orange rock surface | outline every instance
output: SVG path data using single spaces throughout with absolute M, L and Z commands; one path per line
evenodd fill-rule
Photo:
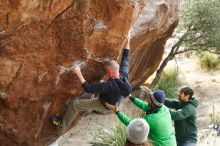
M 90 0 L 62 0 L 62 2 L 58 0 L 3 0 L 0 4 L 0 140 L 2 146 L 42 146 L 52 142 L 61 134 L 50 124 L 49 119 L 50 115 L 61 112 L 65 108 L 64 104 L 67 99 L 78 95 L 83 92 L 79 82 L 75 76 L 68 69 L 74 64 L 83 62 L 82 72 L 88 82 L 96 82 L 103 78 L 104 74 L 102 62 L 109 59 L 118 59 L 128 30 L 132 27 L 131 53 L 130 66 L 130 80 L 134 88 L 143 83 L 157 68 L 162 58 L 165 42 L 171 35 L 178 22 L 178 1 L 174 0 Z

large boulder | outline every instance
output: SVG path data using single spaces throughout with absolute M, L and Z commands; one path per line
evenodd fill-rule
M 179 7 L 180 3 L 179 0 L 149 0 L 149 1 L 135 22 L 132 30 L 132 36 L 131 47 L 133 50 L 132 56 L 130 62 L 130 80 L 134 88 L 139 87 L 149 76 L 153 74 L 158 67 L 161 61 L 163 54 L 164 50 L 164 46 L 167 40 L 172 34 L 178 23 L 179 17 Z
M 82 64 L 82 72 L 88 82 L 96 82 L 103 78 L 104 74 L 104 70 L 102 66 L 103 61 L 111 59 L 118 59 L 123 45 L 124 39 L 129 29 L 133 26 L 132 31 L 130 70 L 130 80 L 134 88 L 143 83 L 156 69 L 161 61 L 166 41 L 172 33 L 178 21 L 178 2 L 175 0 L 102 0 L 65 0 L 61 1 L 57 0 L 50 1 L 40 0 L 28 1 L 30 0 L 9 0 L 0 2 L 0 140 L 2 146 L 30 145 L 35 146 L 46 145 L 57 138 L 60 134 L 49 122 L 50 115 L 61 112 L 65 108 L 64 104 L 67 99 L 78 95 L 83 92 L 82 88 L 78 80 L 69 70 L 71 66 L 78 63 Z

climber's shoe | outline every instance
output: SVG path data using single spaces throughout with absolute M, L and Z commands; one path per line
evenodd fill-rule
M 60 126 L 61 124 L 61 120 L 62 120 L 61 116 L 56 115 L 52 115 L 50 118 L 51 123 L 56 126 Z

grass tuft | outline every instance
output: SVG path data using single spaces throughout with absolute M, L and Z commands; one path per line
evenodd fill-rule
M 216 55 L 209 53 L 203 53 L 199 58 L 199 63 L 201 68 L 206 70 L 208 71 L 215 70 L 219 67 L 220 61 L 220 60 Z
M 100 127 L 97 130 L 94 137 L 90 142 L 91 145 L 92 143 L 92 146 L 124 146 L 126 138 L 125 133 L 125 127 L 121 122 L 117 122 L 114 126 L 107 128 L 104 129 Z
M 181 83 L 178 77 L 179 73 L 177 69 L 175 68 L 167 68 L 169 69 L 165 69 L 165 70 L 162 74 L 161 78 L 158 84 L 155 88 L 154 91 L 156 88 L 156 90 L 160 89 L 158 90 L 163 90 L 165 93 L 167 98 L 173 98 L 177 97 L 177 93 L 178 89 L 181 84 Z

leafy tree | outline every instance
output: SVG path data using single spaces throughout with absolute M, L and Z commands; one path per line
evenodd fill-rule
M 183 41 L 183 43 L 186 49 L 193 49 L 197 51 L 209 51 L 218 54 L 220 54 L 220 1 L 218 0 L 184 0 L 181 17 L 182 20 L 180 24 L 180 28 L 178 28 L 182 30 L 185 29 L 187 34 L 186 35 Z
M 174 34 L 177 39 L 178 37 L 178 41 L 171 47 L 171 50 L 167 57 L 165 58 L 157 71 L 156 76 L 152 83 L 151 84 L 150 88 L 154 88 L 158 83 L 162 74 L 163 71 L 169 61 L 175 58 L 175 54 L 176 55 L 187 52 L 188 51 L 192 51 L 202 52 L 206 51 L 217 54 L 220 54 L 220 0 L 184 0 L 181 7 L 180 16 L 180 22 L 175 33 Z M 185 47 L 180 47 L 183 46 Z

